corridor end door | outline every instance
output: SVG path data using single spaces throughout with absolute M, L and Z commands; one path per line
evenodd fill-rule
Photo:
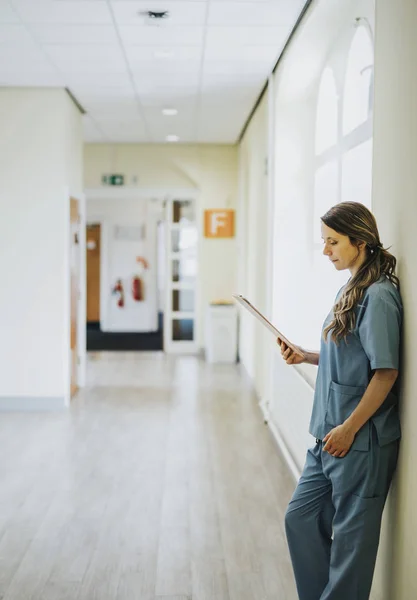
M 164 323 L 164 350 L 168 353 L 194 353 L 198 352 L 197 327 L 197 302 L 198 246 L 198 232 L 196 214 L 196 201 L 192 199 L 183 200 L 177 199 L 168 199 L 166 205 L 166 218 L 167 278 Z

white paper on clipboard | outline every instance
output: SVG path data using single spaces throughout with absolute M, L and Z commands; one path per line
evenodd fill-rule
M 303 358 L 305 358 L 305 356 L 301 350 L 292 343 L 259 311 L 244 297 L 241 295 L 232 294 L 233 298 L 242 306 L 258 319 L 270 332 L 274 334 L 276 338 L 280 338 L 283 342 L 297 354 Z

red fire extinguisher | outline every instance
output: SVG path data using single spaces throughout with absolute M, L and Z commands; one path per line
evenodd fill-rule
M 121 308 L 123 308 L 125 303 L 124 293 L 124 289 L 123 284 L 121 279 L 118 279 L 115 285 L 112 290 L 112 294 L 119 294 L 119 299 L 118 297 L 117 305 Z
M 132 296 L 134 300 L 138 302 L 144 300 L 144 287 L 142 279 L 137 275 L 132 278 Z

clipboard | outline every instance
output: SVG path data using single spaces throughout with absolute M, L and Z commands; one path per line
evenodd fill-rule
M 261 313 L 244 297 L 242 295 L 232 294 L 233 298 L 242 306 L 247 310 L 254 316 L 272 333 L 286 344 L 295 353 L 303 358 L 306 358 L 303 352 L 293 344 Z

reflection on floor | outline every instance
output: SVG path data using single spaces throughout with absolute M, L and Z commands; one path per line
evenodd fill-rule
M 161 353 L 109 353 L 89 355 L 88 386 L 77 396 L 68 412 L 43 414 L 3 414 L 0 423 L 0 440 L 4 459 L 0 466 L 0 598 L 9 600 L 297 600 L 283 530 L 283 514 L 294 485 L 264 422 L 249 384 L 238 366 L 207 365 L 195 357 L 168 358 Z

